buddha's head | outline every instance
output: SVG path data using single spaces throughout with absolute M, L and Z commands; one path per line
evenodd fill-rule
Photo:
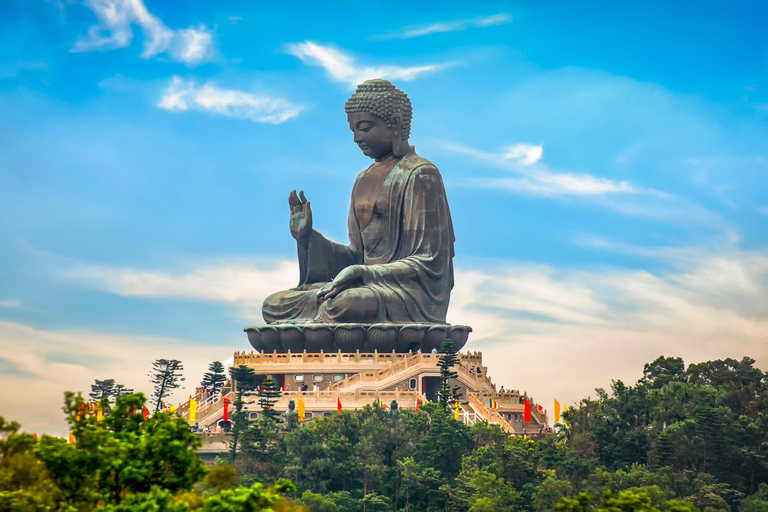
M 388 81 L 381 79 L 371 79 L 358 86 L 356 91 L 347 101 L 345 107 L 350 128 L 354 135 L 354 140 L 365 155 L 380 161 L 389 156 L 402 157 L 409 149 L 408 139 L 410 134 L 412 111 L 411 103 L 406 94 Z

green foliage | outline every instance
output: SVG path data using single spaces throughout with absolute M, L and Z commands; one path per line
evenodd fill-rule
M 201 382 L 201 386 L 209 390 L 214 394 L 220 391 L 221 388 L 226 381 L 226 374 L 224 366 L 220 361 L 215 361 L 209 364 L 208 372 L 205 373 Z
M 148 374 L 151 382 L 154 386 L 154 389 L 151 402 L 155 404 L 155 411 L 160 411 L 164 400 L 172 394 L 174 390 L 180 388 L 180 383 L 186 380 L 182 375 L 183 367 L 181 361 L 177 360 L 158 359 L 152 363 L 152 369 Z
M 145 420 L 141 412 L 145 401 L 143 394 L 119 396 L 114 407 L 101 421 L 88 412 L 81 396 L 67 392 L 64 409 L 76 442 L 72 444 L 62 439 L 46 436 L 39 440 L 32 435 L 21 433 L 19 424 L 0 418 L 0 510 L 70 512 L 125 512 L 142 511 L 175 512 L 197 511 L 206 512 L 302 512 L 305 508 L 293 506 L 285 496 L 296 492 L 295 486 L 287 480 L 281 480 L 271 485 L 255 484 L 249 487 L 238 487 L 234 469 L 230 467 L 215 468 L 207 473 L 195 452 L 201 443 L 184 419 L 161 412 Z

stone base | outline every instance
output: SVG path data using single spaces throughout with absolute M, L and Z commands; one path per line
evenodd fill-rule
M 446 324 L 408 324 L 378 323 L 376 324 L 283 324 L 248 327 L 244 329 L 253 348 L 262 353 L 307 352 L 361 352 L 400 352 L 417 351 L 428 352 L 439 348 L 444 339 L 452 339 L 457 350 L 465 346 L 472 327 Z

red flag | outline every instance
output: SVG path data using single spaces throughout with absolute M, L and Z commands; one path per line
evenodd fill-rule
M 543 412 L 543 406 L 539 405 L 538 406 L 537 405 L 538 409 L 539 412 Z
M 340 398 L 337 398 L 337 404 L 338 414 L 341 415 L 342 407 L 342 405 L 340 401 Z
M 229 407 L 230 403 L 231 403 L 229 399 L 225 397 L 223 401 L 224 403 L 223 421 L 228 421 L 228 415 Z
M 415 414 L 419 414 L 418 413 L 421 403 L 420 398 L 421 397 L 417 398 L 416 405 Z
M 34 437 L 36 440 L 39 439 L 38 434 L 36 433 L 34 433 Z
M 144 405 L 142 411 L 143 415 L 143 419 L 145 420 L 147 419 L 149 415 L 149 411 L 147 407 L 145 406 Z
M 529 423 L 531 422 L 531 405 L 530 401 L 526 398 L 525 401 L 524 418 L 524 422 Z

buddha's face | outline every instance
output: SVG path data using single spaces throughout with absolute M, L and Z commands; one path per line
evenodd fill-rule
M 394 137 L 400 135 L 396 133 L 398 121 L 396 120 L 393 127 L 388 127 L 386 122 L 382 119 L 374 115 L 367 112 L 360 112 L 358 113 L 349 113 L 348 118 L 349 126 L 354 135 L 354 141 L 365 155 L 376 160 L 381 160 L 392 154 Z

